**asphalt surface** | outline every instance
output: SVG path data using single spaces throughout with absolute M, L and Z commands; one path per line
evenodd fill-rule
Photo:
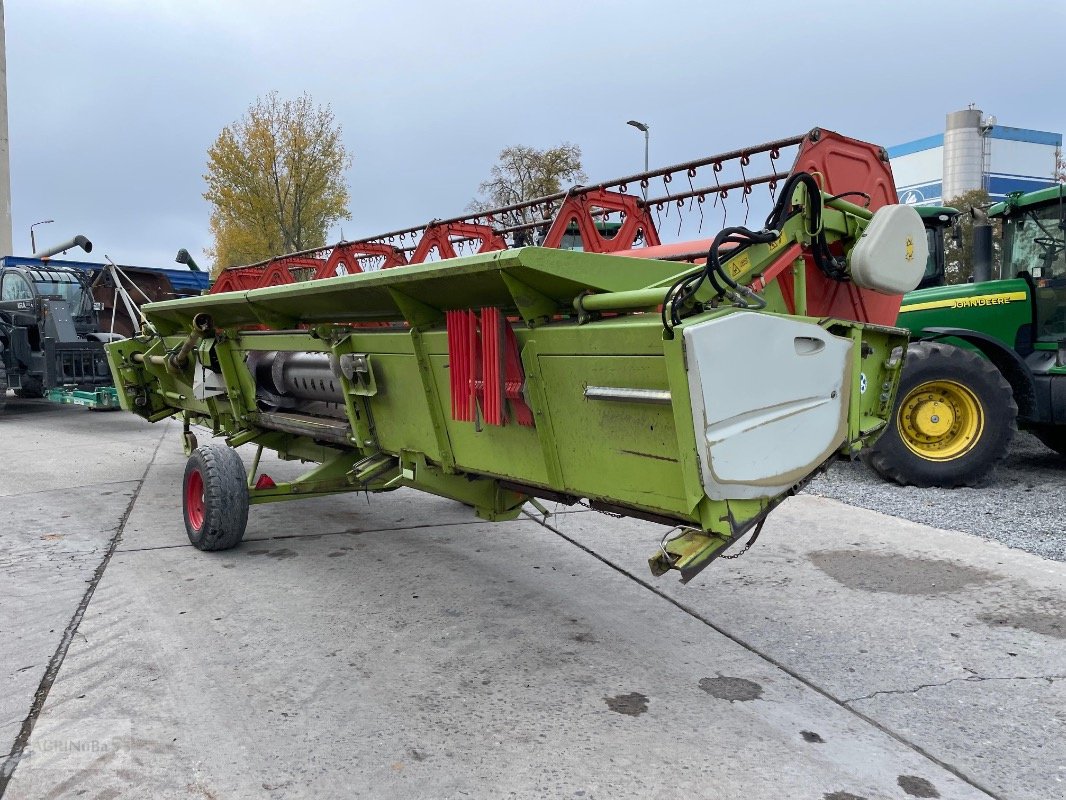
M 1063 564 L 963 533 L 936 529 L 811 495 L 793 498 L 772 516 L 756 547 L 740 559 L 717 562 L 687 586 L 648 575 L 646 561 L 663 532 L 655 525 L 582 511 L 502 524 L 477 522 L 461 504 L 411 492 L 274 504 L 253 508 L 247 539 L 233 551 L 206 555 L 187 545 L 178 494 L 183 466 L 177 426 L 36 403 L 13 403 L 0 419 L 0 500 L 10 521 L 0 539 L 0 788 L 3 799 L 72 797 L 661 798 L 876 800 L 922 797 L 1048 799 L 1066 796 L 1066 572 Z M 265 462 L 275 478 L 292 473 L 293 465 Z

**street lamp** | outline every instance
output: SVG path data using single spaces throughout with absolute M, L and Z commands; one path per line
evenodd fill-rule
M 644 156 L 644 170 L 646 173 L 649 169 L 649 125 L 636 120 L 629 120 L 626 124 L 643 132 L 645 141 Z
M 34 234 L 34 228 L 39 225 L 48 224 L 52 223 L 55 221 L 50 219 L 33 223 L 30 227 L 31 249 L 31 255 L 36 253 L 36 248 Z

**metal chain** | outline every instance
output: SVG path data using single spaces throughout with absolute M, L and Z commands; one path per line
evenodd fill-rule
M 735 559 L 744 555 L 756 541 L 766 521 L 766 517 L 764 517 L 756 526 L 752 535 L 741 551 L 731 554 L 724 554 L 718 557 L 724 559 Z
M 595 508 L 585 501 L 581 500 L 578 500 L 578 505 L 595 512 L 612 518 L 623 518 L 625 515 Z

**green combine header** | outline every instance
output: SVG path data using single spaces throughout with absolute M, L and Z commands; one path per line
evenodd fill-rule
M 901 293 L 917 285 L 926 263 L 925 235 L 917 212 L 870 195 L 893 185 L 882 150 L 824 131 L 801 136 L 797 165 L 783 182 L 764 228 L 726 227 L 690 262 L 552 249 L 526 246 L 366 273 L 149 304 L 142 309 L 148 322 L 141 335 L 107 346 L 122 407 L 153 422 L 179 414 L 184 421 L 189 458 L 183 488 L 184 518 L 189 539 L 204 551 L 234 547 L 244 535 L 250 505 L 357 491 L 379 492 L 408 487 L 463 501 L 486 520 L 511 520 L 539 499 L 576 504 L 666 525 L 661 546 L 649 558 L 653 573 L 677 570 L 685 582 L 749 532 L 757 532 L 767 514 L 837 456 L 852 457 L 884 429 L 893 407 L 907 335 L 870 316 L 894 318 Z M 262 449 L 316 464 L 294 481 L 279 484 L 257 470 Z M 859 178 L 830 171 L 841 149 L 865 158 Z M 202 426 L 226 443 L 198 444 L 192 425 Z M 257 448 L 250 476 L 233 447 Z M 850 203 L 845 193 L 880 209 Z

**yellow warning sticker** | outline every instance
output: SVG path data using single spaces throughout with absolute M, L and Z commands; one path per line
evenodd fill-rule
M 914 256 L 914 243 L 912 237 L 907 237 L 905 244 L 905 260 L 909 262 L 913 260 Z
M 750 269 L 751 264 L 749 255 L 745 252 L 731 259 L 728 263 L 728 268 L 730 277 L 735 279 Z

